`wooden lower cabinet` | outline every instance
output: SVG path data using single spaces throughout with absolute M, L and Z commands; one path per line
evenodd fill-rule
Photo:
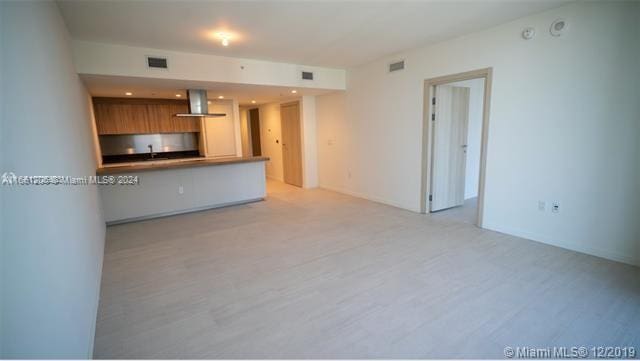
M 178 117 L 174 114 L 188 112 L 188 101 L 180 100 L 149 99 L 109 98 L 97 98 L 93 98 L 95 117 L 98 135 L 119 134 L 142 134 L 165 133 L 194 132 L 200 132 L 200 117 Z

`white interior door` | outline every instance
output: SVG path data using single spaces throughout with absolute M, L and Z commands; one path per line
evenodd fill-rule
M 469 88 L 446 85 L 437 85 L 435 92 L 436 101 L 435 110 L 435 119 L 432 123 L 433 127 L 432 150 L 431 195 L 430 211 L 436 211 L 462 205 L 464 204 L 465 171 L 469 104 Z

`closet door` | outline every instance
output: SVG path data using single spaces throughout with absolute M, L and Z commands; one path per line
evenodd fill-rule
M 432 190 L 431 212 L 462 205 L 464 204 L 464 193 L 468 120 L 469 104 L 469 88 L 441 85 L 436 87 L 436 93 L 435 120 L 433 126 Z
M 281 119 L 282 141 L 283 165 L 284 179 L 285 183 L 291 184 L 297 186 L 302 187 L 302 167 L 301 144 L 301 134 L 299 102 L 290 104 L 282 105 L 280 111 Z

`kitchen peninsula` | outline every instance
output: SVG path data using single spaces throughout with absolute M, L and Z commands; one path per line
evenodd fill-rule
M 206 90 L 187 90 L 187 100 L 172 99 L 116 98 L 93 97 L 96 137 L 101 162 L 95 174 L 105 177 L 125 177 L 138 180 L 134 184 L 104 183 L 99 185 L 105 219 L 109 225 L 263 200 L 265 196 L 265 162 L 270 159 L 266 157 L 243 157 L 239 140 L 238 102 L 230 100 L 208 100 Z
M 138 183 L 130 185 L 99 185 L 105 219 L 108 224 L 114 224 L 240 204 L 263 200 L 266 194 L 265 181 L 265 169 L 264 162 L 269 159 L 265 157 L 233 157 L 214 159 L 201 158 L 182 160 L 172 160 L 131 163 L 124 165 L 102 167 L 97 170 L 97 175 L 130 176 L 138 177 Z

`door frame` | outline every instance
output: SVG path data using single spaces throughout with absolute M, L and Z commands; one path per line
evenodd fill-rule
M 459 81 L 483 78 L 485 81 L 483 103 L 482 132 L 481 141 L 478 195 L 477 216 L 476 225 L 482 228 L 483 224 L 484 197 L 485 193 L 486 162 L 490 111 L 490 104 L 493 68 L 489 67 L 470 71 L 427 79 L 424 81 L 422 141 L 421 184 L 420 209 L 421 213 L 430 213 L 430 207 L 427 206 L 428 199 L 427 195 L 431 193 L 431 175 L 433 135 L 431 116 L 432 110 L 432 98 L 434 95 L 435 86 Z

